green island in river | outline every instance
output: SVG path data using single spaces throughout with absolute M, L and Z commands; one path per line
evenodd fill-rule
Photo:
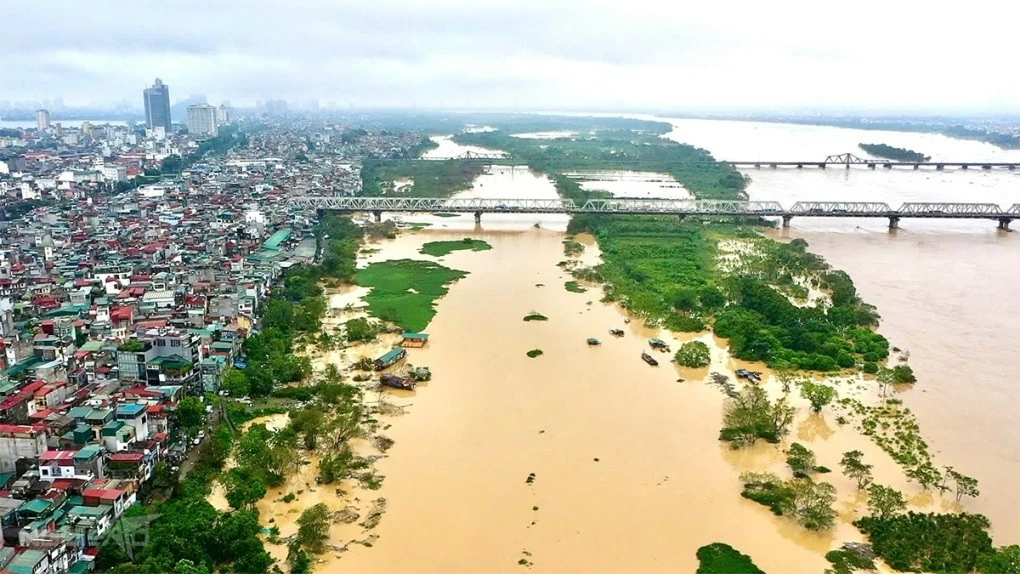
M 926 156 L 919 152 L 903 148 L 899 148 L 883 144 L 869 144 L 861 143 L 857 146 L 872 156 L 903 162 L 925 162 L 931 160 L 930 156 Z

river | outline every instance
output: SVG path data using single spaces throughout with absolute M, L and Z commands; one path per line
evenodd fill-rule
M 1020 542 L 1020 492 L 1014 487 L 1020 474 L 1020 410 L 1012 407 L 1020 401 L 1020 387 L 1011 379 L 1020 369 L 1020 356 L 1015 352 L 1020 312 L 1013 303 L 1020 297 L 1020 234 L 997 231 L 993 221 L 904 221 L 898 231 L 889 233 L 885 220 L 799 219 L 781 237 L 806 239 L 811 249 L 850 274 L 864 299 L 877 306 L 882 318 L 880 330 L 895 344 L 911 352 L 910 361 L 920 382 L 904 399 L 917 415 L 924 435 L 930 440 L 939 463 L 953 466 L 979 479 L 983 495 L 967 505 L 970 510 L 988 515 L 997 541 L 1004 544 Z M 884 201 L 895 207 L 904 201 L 967 201 L 999 203 L 1003 208 L 1020 201 L 1020 173 L 1003 170 L 876 170 L 846 169 L 743 169 L 753 179 L 747 191 L 753 200 L 776 200 L 787 206 L 798 200 Z M 910 149 L 947 161 L 1020 161 L 1020 150 L 1002 150 L 987 143 L 950 138 L 940 135 L 732 121 L 674 120 L 669 138 L 705 148 L 721 159 L 814 158 L 855 150 L 857 143 L 881 143 Z
M 748 554 L 767 572 L 821 572 L 827 565 L 822 555 L 843 542 L 863 539 L 849 523 L 862 498 L 838 469 L 840 453 L 857 448 L 875 465 L 876 481 L 906 491 L 913 508 L 928 511 L 959 510 L 952 502 L 927 498 L 877 446 L 848 427 L 838 427 L 831 412 L 811 415 L 803 401 L 790 438 L 810 446 L 821 464 L 837 470 L 823 478 L 838 487 L 840 520 L 832 532 L 812 533 L 739 496 L 741 470 L 783 469 L 783 456 L 770 444 L 734 452 L 717 440 L 723 395 L 703 380 L 709 372 L 745 366 L 727 357 L 724 342 L 698 335 L 713 346 L 713 365 L 699 370 L 647 366 L 638 359 L 648 337 L 676 338 L 631 322 L 614 306 L 603 304 L 597 285 L 580 294 L 564 290 L 563 216 L 484 215 L 480 226 L 469 216 L 445 218 L 424 214 L 405 218 L 432 226 L 382 242 L 359 264 L 418 255 L 423 242 L 472 236 L 490 242 L 491 252 L 455 252 L 440 259 L 445 265 L 470 272 L 438 302 L 427 348 L 410 350 L 410 362 L 431 367 L 434 379 L 411 394 L 394 394 L 393 401 L 409 408 L 385 433 L 396 442 L 376 467 L 385 478 L 381 491 L 361 495 L 388 499 L 371 547 L 352 545 L 344 555 L 325 555 L 318 571 L 395 572 L 694 572 L 696 548 L 720 540 Z M 1020 367 L 1014 348 L 1020 255 L 1016 235 L 995 230 L 994 222 L 906 222 L 893 234 L 883 223 L 800 218 L 776 237 L 804 237 L 815 251 L 852 275 L 864 299 L 876 305 L 883 317 L 881 331 L 906 351 L 920 381 L 901 397 L 916 414 L 937 462 L 979 478 L 983 495 L 964 507 L 991 517 L 996 544 L 1020 543 L 1020 495 L 1011 487 L 1020 472 L 1020 417 L 1014 409 L 1020 390 L 1008 377 Z M 802 169 L 798 170 L 751 170 L 750 197 L 788 203 L 800 199 L 869 199 L 891 203 L 930 198 L 1014 203 L 1017 174 L 1001 171 L 937 172 Z M 946 159 L 982 160 L 1000 156 L 989 145 L 921 134 L 891 134 L 805 126 L 676 120 L 670 137 L 697 145 L 725 159 L 808 159 L 849 151 L 860 142 L 886 143 Z M 554 197 L 551 182 L 520 167 L 493 167 L 465 195 L 489 197 Z M 367 533 L 353 526 L 333 528 L 334 543 L 364 539 Z M 582 237 L 585 263 L 597 262 L 598 249 L 590 237 Z M 547 322 L 521 321 L 533 309 L 549 317 Z M 608 329 L 625 328 L 623 339 L 608 337 Z M 584 345 L 591 335 L 603 340 L 598 348 Z M 524 352 L 537 348 L 545 354 L 531 360 Z

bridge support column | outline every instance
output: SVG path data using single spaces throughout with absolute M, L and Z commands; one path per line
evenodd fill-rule
M 1012 220 L 1011 218 L 998 218 L 998 229 L 1007 231 L 1010 230 L 1010 224 Z
M 967 170 L 968 168 L 968 164 L 961 164 L 961 166 L 960 166 L 962 170 Z
M 874 163 L 869 163 L 868 166 L 868 168 L 873 170 L 876 169 L 876 164 Z
M 899 228 L 899 224 L 900 218 L 895 216 L 891 217 L 889 217 L 889 229 L 891 230 L 895 230 Z
M 943 165 L 945 164 L 937 164 L 936 166 L 936 170 L 939 171 L 943 171 L 945 166 Z
M 480 224 L 481 220 L 482 212 L 475 212 L 474 215 L 474 220 L 476 224 Z
M 678 221 L 682 223 L 685 219 L 686 218 L 686 214 L 681 213 L 677 215 L 678 219 Z
M 782 227 L 785 228 L 789 228 L 790 226 L 791 221 L 793 217 L 792 215 L 783 215 L 782 218 Z
M 919 164 L 914 164 L 913 167 L 914 170 L 919 170 L 920 166 Z
M 382 217 L 382 211 L 380 210 L 377 210 L 373 211 L 374 218 L 376 223 L 381 223 Z
M 821 169 L 826 169 L 826 165 L 825 163 L 821 163 L 817 166 Z

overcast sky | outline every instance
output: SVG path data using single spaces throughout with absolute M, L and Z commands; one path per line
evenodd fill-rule
M 416 107 L 695 111 L 729 111 L 779 108 L 833 110 L 842 108 L 929 111 L 1020 111 L 1020 85 L 1015 68 L 1018 3 L 1005 0 L 960 2 L 888 0 L 785 1 L 669 0 L 560 1 L 552 0 L 311 1 L 307 0 L 161 1 L 53 0 L 35 2 L 3 0 L 0 11 L 0 100 L 39 100 L 63 96 L 67 105 L 120 101 L 141 105 L 141 91 L 158 76 L 170 86 L 173 102 L 199 92 L 215 104 L 226 98 L 236 105 L 270 98 L 297 99 L 318 98 L 321 104 Z

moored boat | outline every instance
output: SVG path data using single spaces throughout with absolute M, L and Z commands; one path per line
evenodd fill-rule
M 657 338 L 649 339 L 649 343 L 652 348 L 658 350 L 665 352 L 669 352 L 670 348 L 665 342 Z
M 624 336 L 624 331 L 621 329 L 612 329 L 609 331 L 611 335 L 615 336 L 620 337 Z
M 588 338 L 587 340 L 587 344 L 591 346 L 597 346 L 601 344 L 599 340 L 596 338 Z
M 656 359 L 646 352 L 642 352 L 641 357 L 645 362 L 652 366 L 658 366 L 658 362 Z
M 389 387 L 406 390 L 413 390 L 416 388 L 416 384 L 414 380 L 390 374 L 381 375 L 379 380 L 381 385 Z

